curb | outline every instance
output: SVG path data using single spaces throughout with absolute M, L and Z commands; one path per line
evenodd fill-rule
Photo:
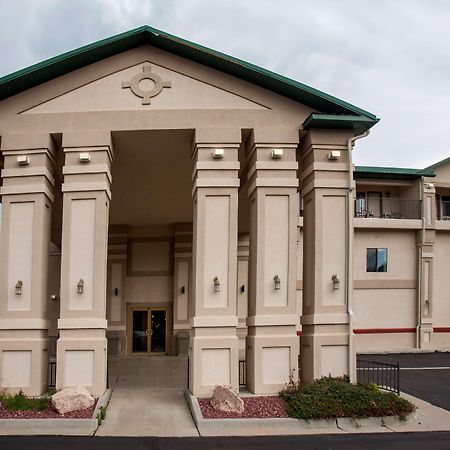
M 0 435 L 56 435 L 79 436 L 93 436 L 98 427 L 98 422 L 96 416 L 100 406 L 107 406 L 111 395 L 111 389 L 107 389 L 102 396 L 99 397 L 92 418 L 86 419 L 67 419 L 61 418 L 39 419 L 0 419 Z
M 204 419 L 201 412 L 197 399 L 187 389 L 183 392 L 195 423 L 199 432 L 200 436 L 235 436 L 278 435 L 324 434 L 334 434 L 351 433 L 359 430 L 366 429 L 372 431 L 375 429 L 382 432 L 393 432 L 386 426 L 402 423 L 397 416 L 365 418 L 361 419 L 345 418 L 312 420 L 308 421 L 299 419 L 289 418 L 243 419 Z

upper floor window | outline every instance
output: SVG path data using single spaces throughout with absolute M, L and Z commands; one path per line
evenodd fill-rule
M 387 248 L 367 248 L 367 265 L 366 272 L 387 272 Z

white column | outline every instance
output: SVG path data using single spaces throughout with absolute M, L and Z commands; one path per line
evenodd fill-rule
M 190 304 L 191 339 L 190 344 L 190 391 L 195 395 L 210 395 L 216 385 L 227 385 L 238 391 L 238 339 L 236 333 L 237 321 L 236 298 L 238 202 L 239 170 L 238 149 L 241 136 L 239 129 L 197 129 L 193 151 L 194 169 L 193 206 L 194 210 L 193 233 L 193 263 L 192 290 L 193 300 Z
M 47 288 L 50 233 L 53 199 L 55 146 L 49 133 L 28 135 L 2 135 L 2 152 L 5 159 L 4 168 L 2 172 L 3 184 L 1 191 L 2 197 L 2 219 L 0 253 L 0 388 L 11 392 L 22 390 L 26 395 L 41 395 L 47 388 L 48 352 L 49 345 L 47 307 L 48 295 Z
M 249 292 L 247 352 L 247 386 L 253 393 L 276 393 L 289 381 L 289 377 L 298 378 L 298 338 L 296 334 L 296 325 L 298 321 L 298 313 L 296 305 L 296 254 L 298 213 L 299 215 L 296 151 L 298 140 L 298 130 L 254 129 L 253 140 L 248 146 L 249 155 L 248 192 L 250 203 L 250 231 Z
M 58 325 L 61 334 L 57 344 L 57 389 L 77 385 L 85 386 L 95 396 L 102 395 L 106 387 L 107 366 L 106 313 L 106 289 L 108 230 L 111 179 L 112 147 L 109 132 L 94 132 L 83 134 L 68 133 L 63 136 L 63 148 L 65 155 L 63 194 L 63 217 L 61 279 L 61 310 Z
M 353 380 L 355 375 L 355 354 L 349 355 L 349 324 L 347 308 L 346 281 L 348 168 L 347 141 L 353 134 L 348 130 L 311 130 L 303 139 L 300 146 L 302 162 L 301 167 L 301 191 L 304 209 L 303 286 L 303 304 L 301 348 L 302 365 L 301 370 L 302 381 L 309 383 L 324 376 L 341 376 L 349 373 L 349 360 L 352 359 Z M 340 151 L 340 157 L 336 159 L 329 159 L 329 154 L 332 150 Z

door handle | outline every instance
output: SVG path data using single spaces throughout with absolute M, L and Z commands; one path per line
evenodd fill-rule
M 145 333 L 146 333 L 146 336 L 152 336 L 153 332 L 151 329 L 147 329 Z

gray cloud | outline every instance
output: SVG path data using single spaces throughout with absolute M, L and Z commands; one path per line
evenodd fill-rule
M 374 165 L 425 166 L 450 155 L 444 135 L 450 121 L 447 103 L 450 98 L 450 30 L 447 23 L 450 16 L 450 2 L 446 0 L 317 0 L 313 2 L 301 0 L 231 0 L 223 1 L 197 0 L 16 0 L 0 0 L 2 27 L 0 31 L 0 76 L 88 43 L 146 24 L 251 62 L 310 85 L 377 114 L 382 120 L 373 130 L 370 137 L 360 142 L 355 152 L 355 159 L 358 164 Z

